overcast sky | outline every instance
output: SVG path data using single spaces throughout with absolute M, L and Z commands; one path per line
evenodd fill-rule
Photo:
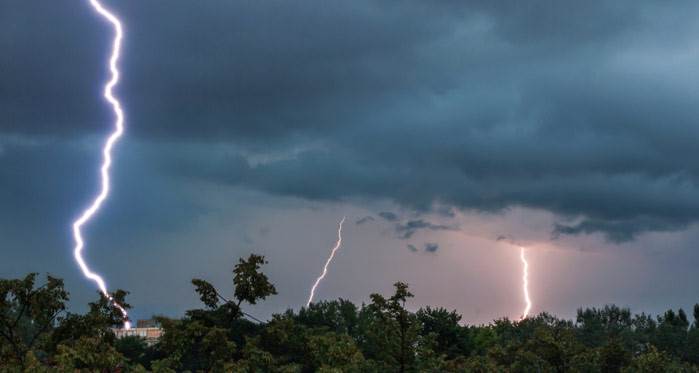
M 268 256 L 266 271 L 280 292 L 253 310 L 262 317 L 302 305 L 336 238 L 337 222 L 346 214 L 344 244 L 317 294 L 319 299 L 347 298 L 360 303 L 372 292 L 389 292 L 394 281 L 408 281 L 416 296 L 410 307 L 432 304 L 459 310 L 468 322 L 485 322 L 501 316 L 518 317 L 523 308 L 518 244 L 527 247 L 533 309 L 570 317 L 578 307 L 613 303 L 652 313 L 699 302 L 699 251 L 694 243 L 699 233 L 699 45 L 698 2 L 622 1 L 239 1 L 131 0 L 107 2 L 125 24 L 123 79 L 117 90 L 126 110 L 126 135 L 115 150 L 113 194 L 86 230 L 88 263 L 105 275 L 110 287 L 128 289 L 136 318 L 161 313 L 174 316 L 199 305 L 189 281 L 193 276 L 208 279 L 230 292 L 232 267 L 237 258 L 254 252 Z M 95 285 L 84 280 L 72 260 L 71 222 L 96 193 L 101 142 L 111 128 L 111 110 L 100 97 L 113 30 L 91 11 L 87 1 L 0 0 L 0 277 L 15 277 L 34 270 L 65 278 L 76 310 L 95 297 Z

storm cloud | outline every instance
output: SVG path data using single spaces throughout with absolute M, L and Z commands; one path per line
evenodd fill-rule
M 380 212 L 377 214 L 384 219 L 390 222 L 395 222 L 399 220 L 399 218 L 397 214 L 392 212 L 384 211 Z
M 436 243 L 425 243 L 425 251 L 429 253 L 436 253 L 439 249 L 439 245 Z
M 436 224 L 420 219 L 418 220 L 410 220 L 404 223 L 400 223 L 396 224 L 395 229 L 400 238 L 405 239 L 411 238 L 414 234 L 420 230 L 430 230 L 434 231 L 445 230 L 456 230 L 456 228 L 444 225 Z
M 356 220 L 355 223 L 357 225 L 361 225 L 375 220 L 374 217 L 370 216 L 365 216 Z
M 652 1 L 530 2 L 523 4 L 495 1 L 386 3 L 374 1 L 330 2 L 199 2 L 158 0 L 113 2 L 127 23 L 123 85 L 118 89 L 128 108 L 129 137 L 162 150 L 153 156 L 159 179 L 201 181 L 316 201 L 390 201 L 412 211 L 433 212 L 445 205 L 466 211 L 497 212 L 515 206 L 546 210 L 560 216 L 560 223 L 551 227 L 552 235 L 601 233 L 614 242 L 629 241 L 642 232 L 682 230 L 699 219 L 699 169 L 697 83 L 696 3 L 685 1 L 668 6 Z M 109 113 L 98 97 L 107 28 L 79 3 L 21 1 L 0 10 L 0 137 L 25 141 L 79 139 L 102 134 Z M 0 144 L 0 162 L 17 162 L 22 147 Z M 402 236 L 409 239 L 417 228 L 442 229 L 438 226 L 418 226 L 404 226 Z M 4 168 L 0 178 L 9 180 L 18 170 Z M 63 157 L 71 157 L 76 149 L 54 148 Z M 25 163 L 39 172 L 48 165 L 38 161 Z M 6 186 L 2 201 L 12 200 Z

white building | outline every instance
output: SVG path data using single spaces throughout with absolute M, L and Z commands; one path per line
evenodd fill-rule
M 112 329 L 112 330 L 118 339 L 131 336 L 143 338 L 146 342 L 149 347 L 157 343 L 163 332 L 161 328 L 154 323 L 146 322 L 139 320 L 137 327 L 129 329 Z

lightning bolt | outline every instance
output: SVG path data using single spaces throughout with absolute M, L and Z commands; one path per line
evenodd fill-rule
M 120 20 L 97 0 L 89 0 L 90 4 L 95 11 L 112 25 L 115 33 L 112 45 L 112 50 L 109 62 L 111 77 L 104 87 L 103 96 L 112 107 L 115 116 L 114 129 L 107 139 L 102 150 L 103 160 L 100 170 L 101 178 L 101 190 L 92 202 L 73 223 L 73 234 L 75 243 L 74 252 L 75 259 L 85 277 L 96 283 L 100 291 L 121 313 L 125 319 L 124 328 L 129 329 L 130 325 L 126 309 L 116 302 L 108 292 L 106 284 L 102 277 L 89 269 L 82 255 L 85 246 L 81 229 L 98 211 L 110 192 L 110 177 L 109 173 L 112 162 L 112 149 L 123 134 L 124 114 L 120 102 L 113 94 L 113 90 L 119 81 L 120 73 L 117 65 L 120 57 L 123 34 L 123 29 Z
M 336 253 L 339 249 L 342 243 L 342 226 L 345 221 L 346 217 L 343 217 L 339 223 L 338 234 L 338 239 L 333 249 L 332 250 L 330 255 L 325 264 L 322 272 L 320 276 L 316 280 L 313 286 L 312 286 L 309 298 L 307 302 L 307 308 L 313 300 L 315 293 L 315 291 L 320 282 L 323 280 L 327 273 L 329 265 L 333 259 Z
M 528 282 L 528 263 L 525 256 L 525 251 L 524 247 L 520 247 L 520 259 L 523 265 L 523 272 L 522 276 L 523 286 L 523 293 L 526 304 L 526 306 L 523 312 L 521 319 L 527 318 L 532 306 L 532 303 L 529 295 Z

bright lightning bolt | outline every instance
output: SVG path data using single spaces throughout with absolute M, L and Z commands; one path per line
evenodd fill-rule
M 532 303 L 529 295 L 528 282 L 528 263 L 525 257 L 525 251 L 524 247 L 520 247 L 520 259 L 523 265 L 523 272 L 522 276 L 523 286 L 523 293 L 526 304 L 523 314 L 521 319 L 525 319 L 528 315 L 532 307 Z
M 346 217 L 343 217 L 339 224 L 338 235 L 338 239 L 334 247 L 331 252 L 331 253 L 324 266 L 322 273 L 316 280 L 313 286 L 312 286 L 309 298 L 307 302 L 307 308 L 313 300 L 315 293 L 316 288 L 326 275 L 328 270 L 328 267 L 342 243 L 342 227 Z
M 122 25 L 119 19 L 102 5 L 98 0 L 89 0 L 92 7 L 99 15 L 107 20 L 113 27 L 115 32 L 109 64 L 111 77 L 104 87 L 103 97 L 111 104 L 115 117 L 114 129 L 107 139 L 102 151 L 103 161 L 100 171 L 101 175 L 101 190 L 88 208 L 84 210 L 78 219 L 73 222 L 73 232 L 75 243 L 74 256 L 84 275 L 97 284 L 102 294 L 111 301 L 122 314 L 126 321 L 124 326 L 127 330 L 131 327 L 125 308 L 115 302 L 109 294 L 104 279 L 89 269 L 82 255 L 84 244 L 81 229 L 97 212 L 108 195 L 110 190 L 110 180 L 109 171 L 112 163 L 111 150 L 123 133 L 124 116 L 120 102 L 113 94 L 113 90 L 119 81 L 119 71 L 117 66 L 120 56 L 123 34 Z

